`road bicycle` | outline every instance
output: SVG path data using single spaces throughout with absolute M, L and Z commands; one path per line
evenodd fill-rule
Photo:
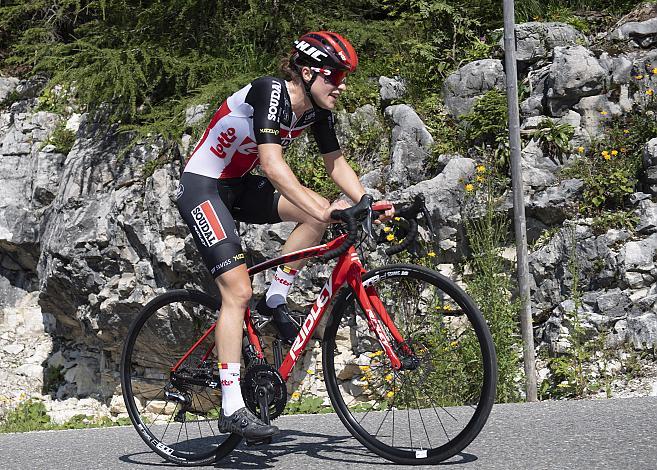
M 385 206 L 372 206 L 372 198 L 366 195 L 357 205 L 332 215 L 342 222 L 336 236 L 324 244 L 295 252 L 249 267 L 250 276 L 295 260 L 317 257 L 324 261 L 338 258 L 331 274 L 301 324 L 300 332 L 283 358 L 283 346 L 278 339 L 267 345 L 262 339 L 262 319 L 246 309 L 241 388 L 248 408 L 267 423 L 284 413 L 288 398 L 286 383 L 328 309 L 332 306 L 322 337 L 322 364 L 321 371 L 332 407 L 350 433 L 368 449 L 386 459 L 401 464 L 432 464 L 448 459 L 465 448 L 478 434 L 487 420 L 494 401 L 497 375 L 495 350 L 487 324 L 472 299 L 454 282 L 430 268 L 411 264 L 393 264 L 365 271 L 359 254 L 372 230 L 372 221 Z M 130 325 L 121 360 L 122 392 L 130 419 L 147 445 L 165 459 L 182 466 L 207 465 L 228 455 L 242 441 L 239 435 L 218 433 L 221 391 L 213 334 L 220 299 L 195 290 L 171 290 L 151 300 Z M 411 248 L 419 230 L 417 220 L 422 216 L 431 223 L 421 194 L 412 204 L 397 211 L 399 228 L 407 233 L 402 243 L 387 248 L 388 255 Z

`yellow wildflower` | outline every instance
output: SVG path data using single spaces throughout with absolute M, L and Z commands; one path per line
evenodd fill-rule
M 585 149 L 583 146 L 579 146 L 577 149 L 578 153 L 584 153 Z
M 606 158 L 608 155 L 609 157 L 609 152 L 605 150 L 606 151 L 602 151 L 601 155 Z
M 386 396 L 389 398 L 391 398 L 396 394 L 392 391 L 388 391 L 390 392 L 387 392 Z
M 476 167 L 476 171 L 479 173 L 485 173 L 486 169 L 487 168 L 483 165 L 479 165 Z
M 476 181 L 480 183 L 486 180 L 485 179 L 485 178 L 481 176 L 477 176 L 476 179 Z
M 614 150 L 611 151 L 611 155 L 614 156 L 618 155 L 618 151 L 614 149 Z
M 603 157 L 605 160 L 610 160 L 612 158 L 610 154 L 609 156 L 608 152 L 605 156 L 604 154 Z
M 652 74 L 657 74 L 657 67 L 653 67 L 655 68 L 651 68 L 653 69 L 651 70 Z
M 603 110 L 604 111 L 600 111 L 600 114 L 604 116 L 605 116 L 609 113 L 607 111 Z
M 459 344 L 458 341 L 452 341 L 450 344 L 450 345 L 452 348 L 456 348 Z
M 297 400 L 295 399 L 299 399 L 301 395 L 299 392 L 294 392 L 293 394 L 292 392 L 291 398 Z
M 431 257 L 435 257 L 436 255 L 437 254 L 433 251 L 431 251 L 427 253 L 427 256 Z
M 623 132 L 626 136 L 628 134 L 631 132 L 627 129 L 624 129 Z
M 393 374 L 389 374 L 385 376 L 385 380 L 389 382 L 393 380 Z
M 392 229 L 393 228 L 387 226 L 383 228 L 383 231 L 386 232 L 390 232 Z
M 366 371 L 370 370 L 370 366 L 364 365 L 360 366 L 359 367 L 361 371 Z
M 465 190 L 468 192 L 472 192 L 474 190 L 474 186 L 471 184 L 469 183 L 465 185 Z
M 385 353 L 381 350 L 379 351 L 377 351 L 371 354 L 370 357 L 377 357 L 382 355 Z
M 402 219 L 399 217 L 394 217 L 395 222 L 396 221 L 400 221 Z
M 652 96 L 654 93 L 653 89 L 647 89 L 645 93 L 647 94 L 645 95 Z
M 640 74 L 636 76 L 635 77 L 636 80 L 640 80 L 643 79 L 643 75 Z
M 393 239 L 395 238 L 393 234 L 390 234 L 386 236 L 386 239 L 389 241 L 395 240 Z
M 308 373 L 306 374 L 313 375 L 314 375 L 314 371 L 312 369 L 308 369 L 306 372 Z

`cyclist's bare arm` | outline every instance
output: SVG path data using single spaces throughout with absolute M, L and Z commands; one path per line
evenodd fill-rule
M 340 189 L 356 204 L 366 192 L 359 180 L 357 175 L 348 163 L 340 150 L 322 155 L 326 169 L 328 174 Z M 384 220 L 394 216 L 394 205 L 390 209 L 386 210 L 381 219 Z M 389 201 L 379 201 L 385 203 L 389 203 Z
M 328 208 L 324 207 L 323 200 L 302 185 L 284 160 L 281 145 L 275 144 L 258 144 L 258 150 L 261 167 L 266 176 L 278 191 L 288 200 L 293 204 L 317 220 L 324 222 L 331 222 L 330 214 L 334 210 L 339 209 L 343 209 L 350 206 L 342 201 L 335 202 Z

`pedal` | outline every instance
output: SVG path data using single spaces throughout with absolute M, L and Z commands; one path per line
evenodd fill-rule
M 246 445 L 249 447 L 257 446 L 262 445 L 267 445 L 272 443 L 272 437 L 270 437 L 260 440 L 246 440 Z

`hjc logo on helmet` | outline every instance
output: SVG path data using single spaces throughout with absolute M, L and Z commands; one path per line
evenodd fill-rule
M 232 144 L 236 139 L 235 132 L 235 128 L 228 128 L 225 132 L 221 132 L 217 139 L 219 145 L 210 147 L 210 151 L 218 157 L 224 159 L 227 155 L 225 149 L 230 148 Z
M 329 57 L 326 53 L 322 52 L 315 47 L 311 45 L 304 41 L 295 40 L 295 45 L 296 49 L 300 50 L 314 59 L 319 62 L 321 62 L 323 57 Z

